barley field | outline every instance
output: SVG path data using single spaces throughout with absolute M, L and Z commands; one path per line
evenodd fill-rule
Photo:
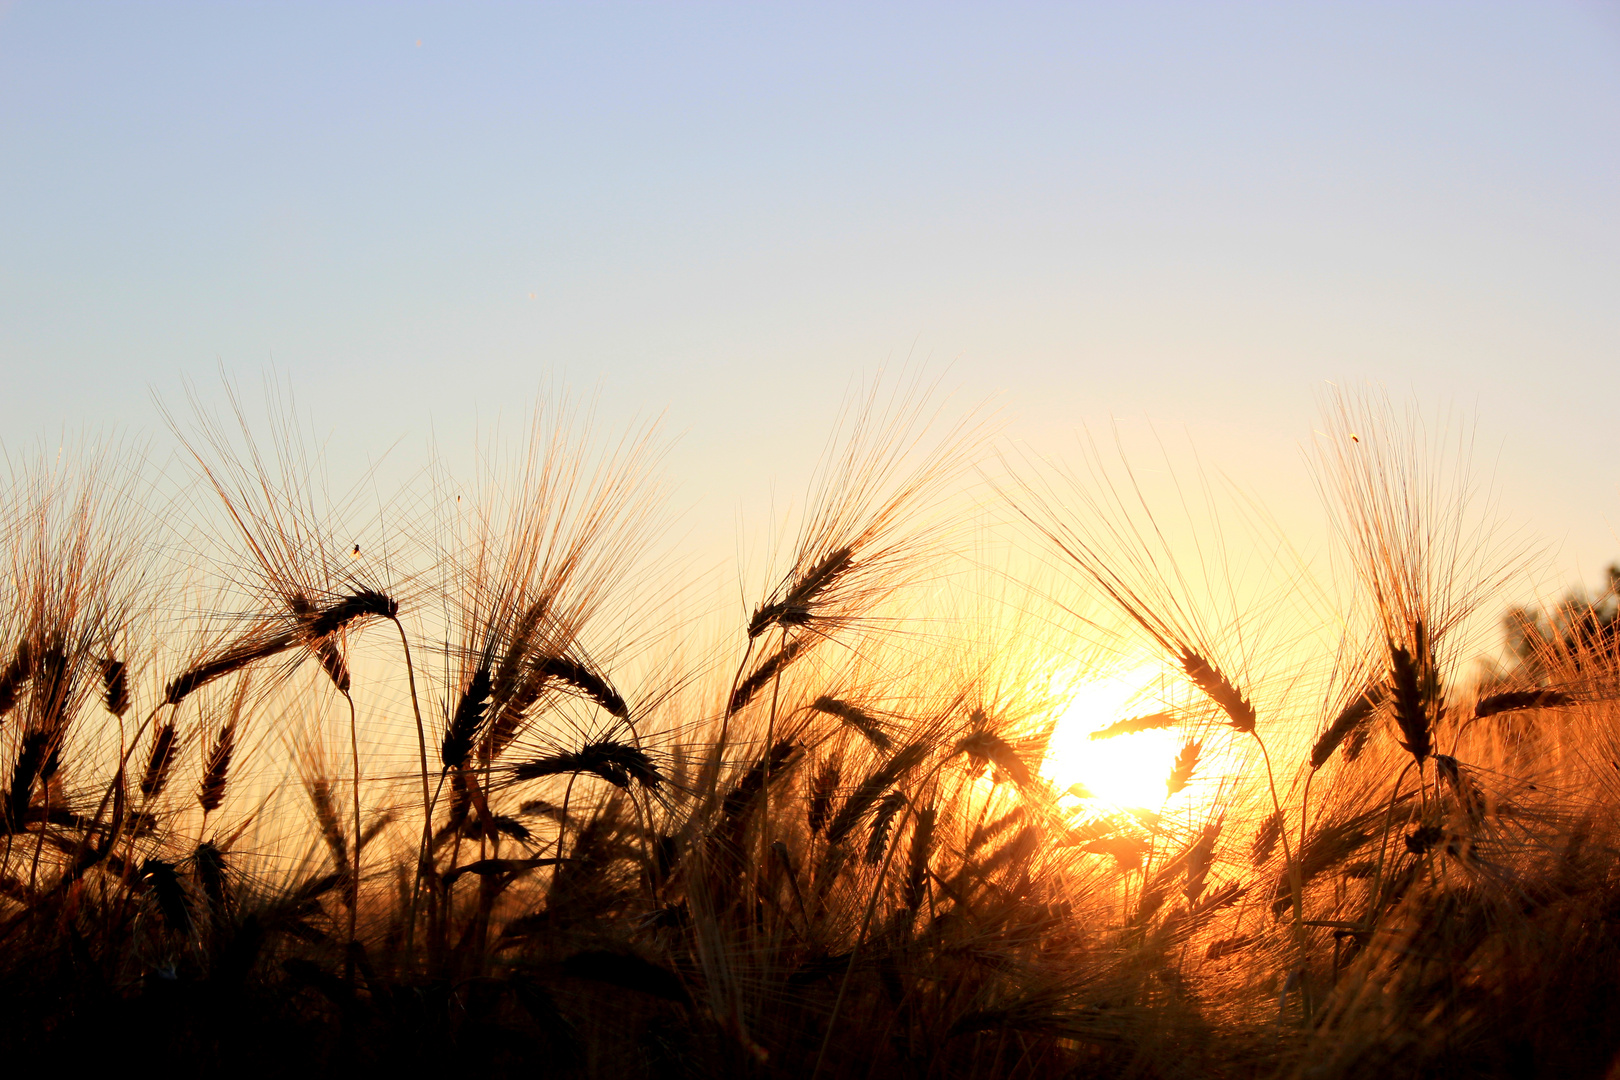
M 540 407 L 523 438 L 487 446 L 470 478 L 430 461 L 397 493 L 334 471 L 276 398 L 178 410 L 150 445 L 94 440 L 11 459 L 0 534 L 8 564 L 0 594 L 0 1045 L 10 1061 L 99 1075 L 140 1062 L 166 1075 L 1036 1078 L 1608 1076 L 1620 1045 L 1620 670 L 1613 591 L 1542 610 L 1507 607 L 1525 547 L 1492 523 L 1466 436 L 1372 392 L 1327 392 L 1319 419 L 1300 418 L 1334 547 L 1308 556 L 1221 476 L 1184 470 L 1167 490 L 1099 434 L 1061 461 L 1021 453 L 980 413 L 953 414 L 920 384 L 857 396 L 838 425 L 803 505 L 758 564 L 721 571 L 738 603 L 713 603 L 667 528 L 657 431 L 602 432 L 568 405 Z

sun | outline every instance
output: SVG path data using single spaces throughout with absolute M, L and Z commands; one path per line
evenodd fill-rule
M 1180 745 L 1178 734 L 1170 728 L 1143 730 L 1096 740 L 1090 736 L 1118 721 L 1156 710 L 1147 691 L 1158 684 L 1164 669 L 1159 663 L 1144 663 L 1133 668 L 1101 676 L 1086 675 L 1057 688 L 1065 703 L 1055 725 L 1043 771 L 1059 790 L 1099 807 L 1158 809 L 1166 799 L 1166 783 Z

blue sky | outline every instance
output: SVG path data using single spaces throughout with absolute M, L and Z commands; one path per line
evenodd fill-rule
M 687 504 L 733 528 L 735 508 L 774 485 L 798 489 L 852 380 L 911 358 L 929 363 L 968 399 L 995 396 L 1013 437 L 1055 452 L 1070 429 L 1124 415 L 1190 435 L 1204 457 L 1274 501 L 1308 497 L 1299 460 L 1324 380 L 1385 382 L 1393 395 L 1470 412 L 1509 513 L 1551 538 L 1561 572 L 1593 578 L 1620 550 L 1620 10 L 1614 4 L 612 5 L 19 4 L 0 5 L 0 433 L 10 447 L 68 427 L 156 428 L 151 391 L 179 400 L 182 375 L 208 382 L 219 365 L 251 382 L 270 364 L 290 378 L 339 458 L 462 438 L 475 422 L 514 413 L 545 384 L 598 394 L 604 420 L 661 414 L 680 441 L 670 463 Z

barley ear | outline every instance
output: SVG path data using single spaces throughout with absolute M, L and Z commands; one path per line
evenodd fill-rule
M 1206 695 L 1226 713 L 1232 727 L 1241 733 L 1253 733 L 1256 725 L 1256 711 L 1244 694 L 1211 662 L 1190 649 L 1184 651 L 1179 659 L 1185 673 Z

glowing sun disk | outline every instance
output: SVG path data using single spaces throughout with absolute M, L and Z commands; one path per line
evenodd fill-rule
M 1159 665 L 1146 664 L 1115 675 L 1076 682 L 1065 691 L 1067 702 L 1053 732 L 1044 771 L 1060 791 L 1079 784 L 1079 790 L 1099 802 L 1120 807 L 1144 807 L 1156 809 L 1166 798 L 1165 784 L 1180 744 L 1175 730 L 1159 729 L 1141 731 L 1101 740 L 1091 739 L 1091 734 L 1133 713 L 1129 707 L 1159 675 Z M 1152 712 L 1150 706 L 1133 712 Z

